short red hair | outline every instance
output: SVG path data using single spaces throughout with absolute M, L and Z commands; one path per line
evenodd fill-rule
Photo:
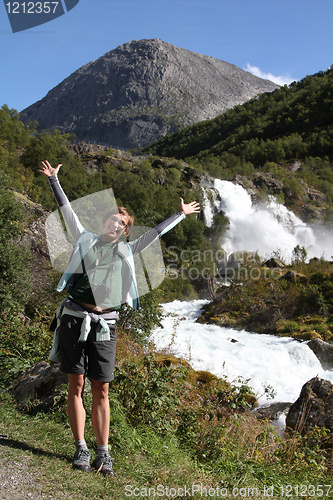
M 119 206 L 109 210 L 103 217 L 103 225 L 105 224 L 109 217 L 113 215 L 117 215 L 119 214 L 127 217 L 128 223 L 127 221 L 127 226 L 133 226 L 134 222 L 134 216 L 124 207 L 119 207 Z

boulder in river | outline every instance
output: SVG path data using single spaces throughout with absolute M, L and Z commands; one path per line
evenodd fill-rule
M 333 433 L 333 386 L 330 381 L 316 377 L 310 380 L 303 385 L 299 398 L 291 406 L 286 418 L 286 427 L 290 429 L 298 431 L 300 434 L 305 435 L 315 427 L 326 428 Z
M 333 370 L 333 345 L 318 338 L 315 338 L 308 343 L 308 347 L 314 352 L 321 364 L 324 370 Z

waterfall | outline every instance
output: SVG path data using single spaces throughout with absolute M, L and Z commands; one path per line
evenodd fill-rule
M 214 213 L 223 211 L 230 221 L 230 226 L 223 238 L 222 246 L 228 255 L 236 251 L 257 252 L 260 257 L 267 258 L 276 253 L 286 262 L 291 263 L 293 250 L 298 245 L 306 249 L 308 258 L 317 257 L 331 258 L 333 245 L 333 238 L 331 232 L 318 228 L 310 227 L 284 206 L 276 201 L 273 196 L 269 196 L 266 204 L 253 205 L 250 194 L 242 186 L 215 178 L 213 187 L 205 187 L 205 202 L 204 213 L 205 221 L 208 227 L 212 226 Z M 213 194 L 214 201 L 210 201 Z

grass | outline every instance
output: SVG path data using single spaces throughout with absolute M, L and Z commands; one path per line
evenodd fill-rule
M 134 451 L 130 449 L 126 452 L 114 453 L 118 475 L 114 480 L 92 473 L 88 474 L 72 470 L 71 463 L 73 452 L 73 442 L 71 432 L 67 424 L 58 421 L 48 415 L 39 414 L 33 417 L 21 413 L 16 410 L 8 395 L 1 395 L 0 424 L 1 434 L 9 437 L 1 438 L 1 444 L 6 450 L 7 459 L 28 461 L 30 469 L 37 470 L 42 492 L 46 495 L 51 495 L 55 498 L 98 499 L 125 498 L 129 487 L 133 488 L 157 487 L 158 484 L 168 484 L 176 487 L 191 483 L 209 483 L 209 477 L 202 472 L 201 468 L 194 463 L 179 450 L 175 439 L 162 440 L 148 428 L 136 434 L 137 444 Z M 92 432 L 88 424 L 87 435 L 90 442 Z
M 234 498 L 282 498 L 282 493 L 289 484 L 294 493 L 298 485 L 327 485 L 325 491 L 333 487 L 332 478 L 328 476 L 323 462 L 314 449 L 310 462 L 306 454 L 311 452 L 303 442 L 294 437 L 290 440 L 291 446 L 286 442 L 281 445 L 268 425 L 247 415 L 233 416 L 226 427 L 222 442 L 223 456 L 205 463 L 204 456 L 199 460 L 185 447 L 181 447 L 174 434 L 160 435 L 150 426 L 132 427 L 118 410 L 117 405 L 111 405 L 112 421 L 116 415 L 123 439 L 120 443 L 111 428 L 112 455 L 115 459 L 116 478 L 106 478 L 94 473 L 84 473 L 72 470 L 73 440 L 65 415 L 58 411 L 52 414 L 40 413 L 34 416 L 17 411 L 9 394 L 0 395 L 0 442 L 6 453 L 6 460 L 26 463 L 38 478 L 39 488 L 42 493 L 55 499 L 122 499 L 138 497 L 181 498 L 191 494 L 191 498 L 217 497 Z M 91 426 L 88 418 L 86 437 L 91 448 L 94 440 Z M 297 498 L 289 493 L 289 498 Z M 315 497 L 310 495 L 305 498 Z

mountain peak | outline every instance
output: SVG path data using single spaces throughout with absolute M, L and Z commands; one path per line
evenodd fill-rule
M 278 86 L 270 81 L 261 79 L 231 64 L 212 57 L 199 54 L 180 48 L 158 39 L 132 40 L 108 52 L 101 57 L 81 67 L 53 89 L 42 99 L 21 112 L 20 117 L 25 122 L 36 118 L 41 129 L 57 128 L 64 132 L 76 133 L 78 140 L 98 143 L 121 148 L 142 147 L 169 133 L 202 120 L 213 118 L 230 108 L 243 103 L 261 93 L 275 90 Z

